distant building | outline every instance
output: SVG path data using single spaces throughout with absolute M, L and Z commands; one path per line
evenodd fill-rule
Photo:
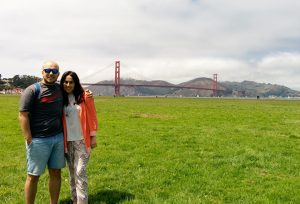
M 4 90 L 0 91 L 0 94 L 20 94 L 24 91 L 23 90 L 22 88 L 14 88 L 12 89 L 2 89 Z

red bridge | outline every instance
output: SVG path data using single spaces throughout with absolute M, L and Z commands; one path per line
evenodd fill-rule
M 115 96 L 120 96 L 120 88 L 121 86 L 132 87 L 152 87 L 171 88 L 189 89 L 204 90 L 211 90 L 212 92 L 212 96 L 215 97 L 217 96 L 217 92 L 222 90 L 220 89 L 218 89 L 217 78 L 217 74 L 213 74 L 212 87 L 213 88 L 208 88 L 191 86 L 187 86 L 169 85 L 161 85 L 133 84 L 121 84 L 120 81 L 120 61 L 115 61 L 115 82 L 114 84 L 110 83 L 82 83 L 82 85 L 104 86 L 114 86 L 115 88 Z

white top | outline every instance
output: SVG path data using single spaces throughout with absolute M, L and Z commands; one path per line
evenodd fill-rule
M 82 130 L 81 127 L 80 123 L 79 112 L 81 108 L 78 104 L 76 104 L 75 98 L 73 94 L 69 94 L 68 96 L 69 102 L 68 106 L 64 106 L 64 110 L 66 118 L 67 134 L 67 141 L 73 141 L 82 140 L 83 138 Z

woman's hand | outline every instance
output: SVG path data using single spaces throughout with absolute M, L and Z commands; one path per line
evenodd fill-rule
M 92 149 L 96 147 L 97 147 L 96 137 L 95 136 L 91 136 L 90 140 L 91 138 L 90 142 L 91 140 L 91 147 Z

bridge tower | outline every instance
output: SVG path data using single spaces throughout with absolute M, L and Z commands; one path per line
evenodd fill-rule
M 115 96 L 120 96 L 120 61 L 115 61 Z
M 213 78 L 212 91 L 213 92 L 212 95 L 213 97 L 217 97 L 217 87 L 218 89 L 217 84 L 217 74 L 213 74 Z

